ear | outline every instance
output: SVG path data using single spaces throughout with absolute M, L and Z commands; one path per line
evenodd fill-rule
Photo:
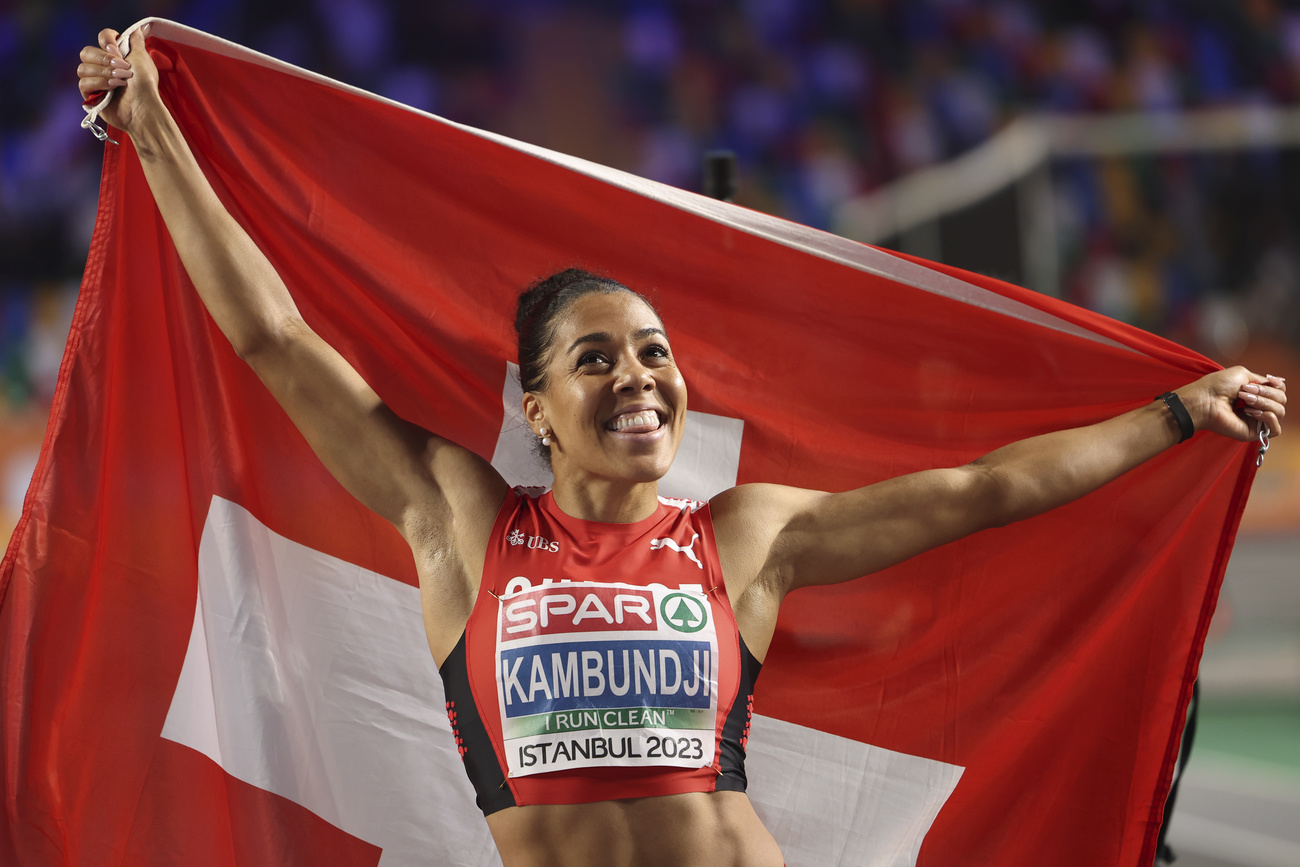
M 522 407 L 525 420 L 534 431 L 544 422 L 545 412 L 537 395 L 531 392 L 523 393 L 522 402 Z

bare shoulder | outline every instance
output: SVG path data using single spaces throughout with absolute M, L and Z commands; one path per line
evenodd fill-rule
M 731 488 L 710 499 L 710 507 L 720 540 L 723 534 L 739 533 L 745 535 L 756 533 L 777 532 L 795 515 L 827 496 L 824 492 L 770 483 L 750 483 Z
M 729 594 L 735 601 L 757 582 L 775 589 L 781 585 L 781 577 L 774 571 L 780 560 L 772 555 L 783 530 L 798 515 L 826 496 L 823 492 L 767 483 L 755 483 L 737 486 L 715 496 L 710 502 L 719 554 Z

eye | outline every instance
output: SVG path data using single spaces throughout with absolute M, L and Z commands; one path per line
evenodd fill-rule
M 579 368 L 597 365 L 607 364 L 608 360 L 602 352 L 593 350 L 584 353 L 579 356 L 577 360 L 577 365 Z
M 666 359 L 670 357 L 670 353 L 667 347 L 661 344 L 649 344 L 643 351 L 643 355 L 651 357 L 662 358 Z

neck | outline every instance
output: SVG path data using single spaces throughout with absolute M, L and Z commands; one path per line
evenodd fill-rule
M 658 481 L 638 482 L 603 480 L 577 480 L 557 478 L 551 491 L 557 505 L 566 514 L 579 519 L 612 523 L 630 523 L 650 517 L 658 507 Z

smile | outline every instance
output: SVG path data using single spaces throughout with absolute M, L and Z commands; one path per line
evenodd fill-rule
M 659 430 L 662 425 L 661 417 L 655 410 L 642 409 L 620 414 L 606 424 L 606 429 L 617 433 L 650 433 Z

